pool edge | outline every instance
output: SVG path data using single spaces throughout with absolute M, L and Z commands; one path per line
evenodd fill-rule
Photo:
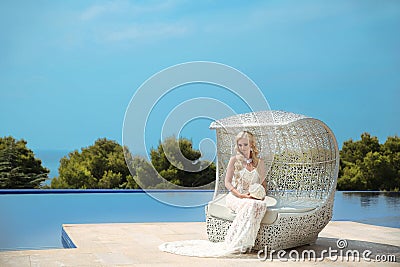
M 77 247 L 72 240 L 66 231 L 64 227 L 64 225 L 62 225 L 61 234 L 61 240 L 63 248 L 67 249 L 76 248 L 78 248 Z

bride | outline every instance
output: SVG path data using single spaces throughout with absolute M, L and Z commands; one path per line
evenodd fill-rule
M 215 243 L 205 240 L 192 240 L 169 242 L 163 244 L 159 246 L 160 250 L 181 255 L 204 257 L 217 257 L 237 253 L 241 253 L 251 249 L 254 245 L 261 222 L 267 209 L 267 205 L 264 201 L 265 193 L 265 165 L 263 161 L 259 156 L 259 152 L 256 146 L 256 141 L 253 135 L 247 131 L 242 131 L 236 136 L 235 145 L 236 155 L 230 158 L 227 168 L 225 180 L 225 185 L 229 192 L 226 197 L 226 206 L 236 213 L 236 216 L 228 230 L 224 242 Z

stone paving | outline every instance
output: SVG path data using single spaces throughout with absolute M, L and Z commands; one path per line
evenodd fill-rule
M 316 243 L 310 246 L 299 247 L 294 250 L 285 250 L 285 259 L 279 259 L 277 255 L 273 253 L 273 261 L 269 257 L 265 260 L 259 259 L 256 252 L 222 258 L 201 258 L 176 255 L 159 251 L 157 246 L 166 241 L 194 239 L 206 239 L 205 222 L 181 223 L 142 223 L 110 224 L 90 224 L 68 225 L 63 226 L 68 235 L 77 247 L 73 249 L 61 249 L 14 251 L 0 252 L 0 266 L 32 267 L 37 266 L 185 266 L 230 266 L 269 266 L 273 265 L 280 266 L 313 266 L 317 265 L 332 266 L 399 266 L 400 260 L 400 229 L 376 226 L 346 221 L 337 221 L 329 223 L 325 229 L 321 232 Z M 371 261 L 366 261 L 362 258 L 358 261 L 351 256 L 347 262 L 346 257 L 340 257 L 340 250 L 344 254 L 346 250 L 357 250 L 360 254 L 367 250 L 372 251 L 368 257 Z M 288 258 L 289 254 L 293 256 L 300 255 L 305 250 L 314 250 L 318 258 L 300 260 L 295 260 Z M 342 239 L 341 242 L 347 242 L 347 248 L 338 249 L 337 244 L 338 239 Z M 324 251 L 330 248 L 336 250 L 331 258 Z M 379 262 L 375 260 L 377 257 L 386 258 L 385 262 Z M 397 262 L 388 262 L 392 254 Z

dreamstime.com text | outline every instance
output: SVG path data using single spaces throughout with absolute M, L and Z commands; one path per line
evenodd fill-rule
M 372 255 L 372 251 L 368 249 L 361 251 L 354 249 L 353 250 L 349 249 L 344 250 L 347 246 L 347 240 L 343 239 L 340 239 L 336 241 L 337 249 L 328 248 L 317 252 L 311 249 L 309 250 L 304 250 L 300 252 L 296 250 L 292 250 L 288 251 L 284 250 L 267 250 L 267 247 L 263 250 L 259 250 L 257 254 L 258 259 L 262 261 L 271 261 L 275 260 L 284 261 L 323 261 L 326 257 L 333 261 L 348 261 L 359 262 L 362 260 L 366 262 L 372 262 L 370 261 L 381 262 L 396 262 L 396 256 L 391 254 L 385 255 L 384 254 L 378 255 Z

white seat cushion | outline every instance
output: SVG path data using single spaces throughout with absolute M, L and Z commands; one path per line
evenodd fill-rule
M 212 216 L 228 220 L 233 221 L 236 215 L 231 209 L 226 207 L 226 195 L 221 195 L 218 197 L 216 197 L 216 199 L 208 203 L 208 213 Z M 261 223 L 266 224 L 271 224 L 276 220 L 278 212 L 273 210 L 269 208 L 268 208 L 264 217 Z M 272 198 L 268 199 L 266 199 L 267 206 L 272 206 L 276 204 L 276 200 Z
M 225 206 L 226 195 L 224 196 L 220 196 L 213 200 L 208 203 L 208 213 L 213 216 L 216 217 L 232 221 L 235 217 L 235 213 L 230 209 Z
M 311 211 L 319 206 L 322 200 L 309 198 L 294 197 L 290 197 L 292 198 L 279 199 L 277 205 L 272 209 L 276 209 L 281 213 L 299 213 Z
M 292 203 L 277 201 L 273 198 L 270 197 L 264 201 L 266 201 L 268 208 L 264 217 L 261 223 L 266 224 L 273 224 L 277 218 L 279 213 L 300 213 L 309 211 L 315 209 L 317 206 L 317 204 L 313 202 L 306 202 L 304 201 L 300 203 L 295 201 Z M 213 200 L 208 203 L 208 212 L 211 216 L 232 221 L 233 221 L 236 215 L 231 209 L 226 207 L 226 194 L 218 196 Z
M 293 204 L 293 206 L 275 207 L 270 210 L 275 210 L 280 213 L 301 213 L 305 212 L 310 211 L 316 208 L 316 207 L 298 206 L 294 206 Z

